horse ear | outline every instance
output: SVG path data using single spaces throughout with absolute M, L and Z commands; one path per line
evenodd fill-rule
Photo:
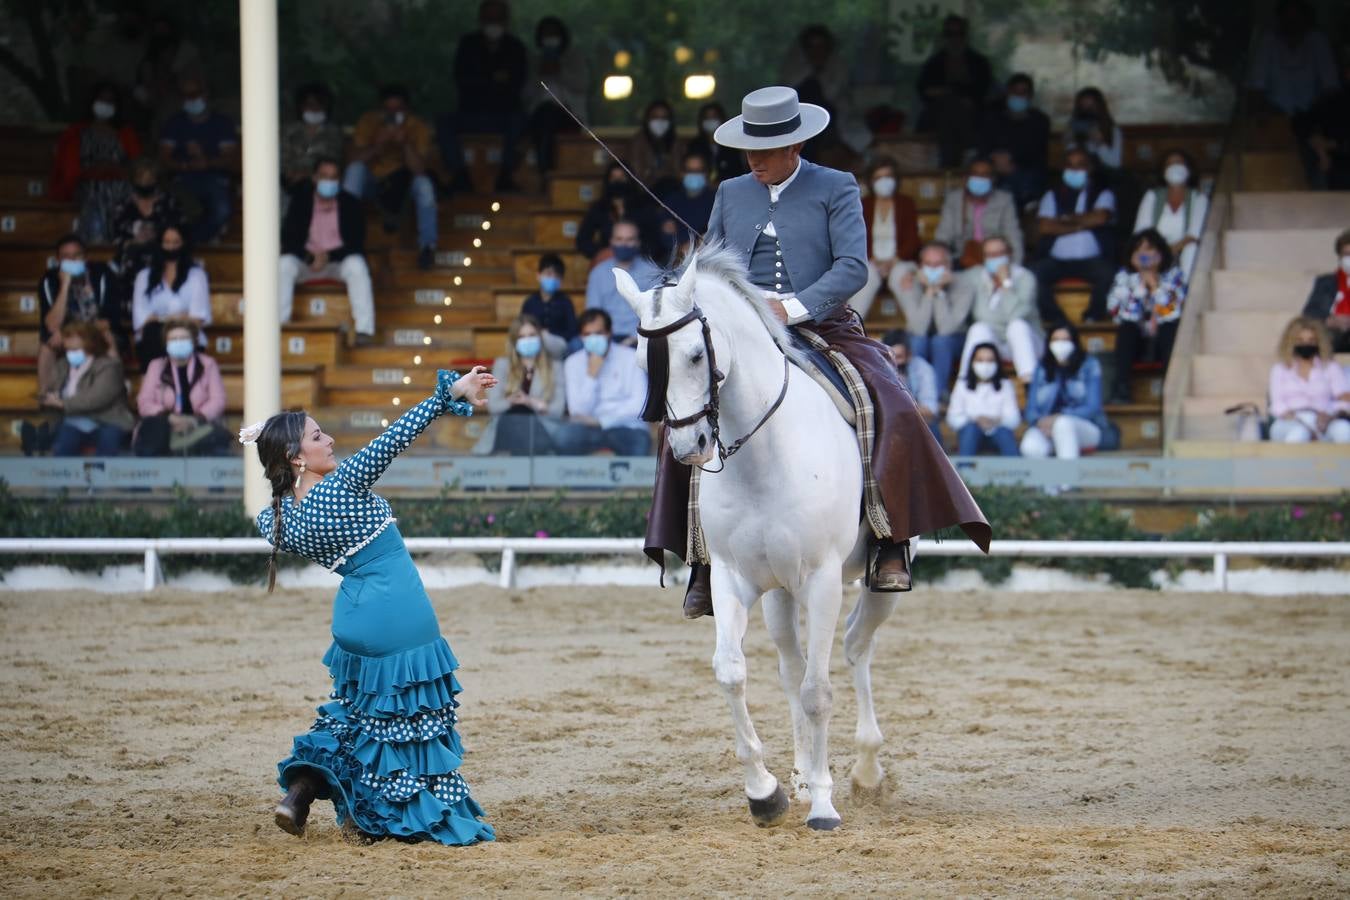
M 697 254 L 693 253 L 689 256 L 687 265 L 679 280 L 677 292 L 679 296 L 692 302 L 697 272 Z
M 645 304 L 644 294 L 629 273 L 623 269 L 616 266 L 612 270 L 616 281 L 616 285 L 619 293 L 639 317 L 643 315 Z

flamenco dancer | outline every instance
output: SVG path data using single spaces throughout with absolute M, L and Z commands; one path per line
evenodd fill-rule
M 439 629 L 437 618 L 386 500 L 370 491 L 375 481 L 434 419 L 447 413 L 466 416 L 486 402 L 484 394 L 497 380 L 477 366 L 467 375 L 440 370 L 435 394 L 410 409 L 364 449 L 338 464 L 333 454 L 334 441 L 304 411 L 284 412 L 239 432 L 241 443 L 255 443 L 274 494 L 271 505 L 256 517 L 257 528 L 272 545 L 268 576 L 268 592 L 274 588 L 278 550 L 299 555 L 344 576 L 333 605 L 332 643 L 323 659 L 333 679 L 333 690 L 310 731 L 294 739 L 291 755 L 278 764 L 280 787 L 287 793 L 274 812 L 277 825 L 291 834 L 302 835 L 313 800 L 332 800 L 340 827 L 358 829 L 363 840 L 387 837 L 462 845 L 494 840 L 495 834 L 459 772 L 464 752 L 455 729 L 458 685 L 453 672 L 459 665 Z

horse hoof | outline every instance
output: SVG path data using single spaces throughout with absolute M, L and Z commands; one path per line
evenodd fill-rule
M 305 818 L 299 815 L 297 811 L 285 804 L 280 804 L 275 808 L 274 817 L 275 824 L 284 831 L 295 836 L 302 836 L 304 832 Z
M 789 808 L 789 800 L 788 796 L 780 784 L 769 797 L 762 799 L 747 798 L 751 815 L 756 825 L 763 827 L 775 826 L 781 823 Z
M 835 817 L 827 818 L 812 818 L 807 820 L 807 824 L 808 828 L 818 831 L 831 831 L 837 829 L 842 823 L 842 819 Z

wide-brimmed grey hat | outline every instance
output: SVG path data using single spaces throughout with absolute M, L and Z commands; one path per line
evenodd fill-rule
M 742 114 L 722 124 L 714 134 L 714 140 L 720 145 L 739 150 L 764 150 L 788 146 L 806 141 L 824 131 L 830 120 L 829 112 L 821 106 L 800 102 L 796 90 L 785 86 L 772 86 L 755 90 L 745 96 L 742 102 Z

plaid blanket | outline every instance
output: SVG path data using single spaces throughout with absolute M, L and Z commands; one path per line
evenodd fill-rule
M 798 337 L 823 354 L 840 374 L 847 386 L 855 412 L 855 427 L 863 468 L 863 489 L 864 511 L 868 523 L 876 537 L 888 539 L 892 537 L 890 521 L 882 502 L 880 487 L 874 475 L 872 464 L 872 453 L 875 437 L 874 413 L 871 399 L 859 373 L 843 354 L 831 348 L 827 342 L 808 327 L 797 326 L 795 330 Z M 686 562 L 706 564 L 710 562 L 699 514 L 700 480 L 704 470 L 695 466 L 691 472 L 688 513 L 688 541 Z

